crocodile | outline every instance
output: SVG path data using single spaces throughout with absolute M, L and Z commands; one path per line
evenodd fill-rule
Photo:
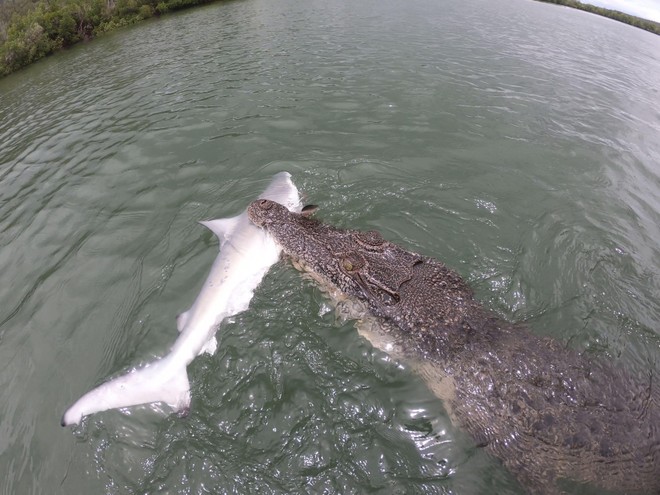
M 469 434 L 477 444 L 499 459 L 528 493 L 562 493 L 566 482 L 623 493 L 660 493 L 660 388 L 652 372 L 643 380 L 599 358 L 589 358 L 551 338 L 535 335 L 523 325 L 509 322 L 483 307 L 461 275 L 434 258 L 419 254 L 384 239 L 379 232 L 337 228 L 311 217 L 307 208 L 298 214 L 271 200 L 259 199 L 248 206 L 248 218 L 270 234 L 296 268 L 310 274 L 336 302 L 353 301 L 350 318 L 377 321 L 364 327 L 360 332 L 376 347 L 405 362 L 418 372 L 434 394 L 441 398 L 452 421 Z

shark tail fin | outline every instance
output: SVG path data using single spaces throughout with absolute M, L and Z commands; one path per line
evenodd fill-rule
M 129 372 L 104 383 L 88 392 L 75 402 L 64 414 L 61 422 L 62 426 L 79 424 L 84 416 L 94 413 L 112 409 L 157 402 L 161 402 L 167 404 L 177 412 L 189 410 L 190 404 L 190 387 L 185 365 L 181 367 L 164 358 L 155 361 L 141 368 Z

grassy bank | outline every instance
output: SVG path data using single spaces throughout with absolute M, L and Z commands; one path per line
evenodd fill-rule
M 130 25 L 152 16 L 201 4 L 209 3 L 214 0 L 7 0 L 0 4 L 0 76 L 4 76 L 21 68 L 60 49 L 123 26 Z
M 572 0 L 537 0 L 544 2 L 567 6 L 610 18 L 629 25 L 643 29 L 656 34 L 660 35 L 660 23 L 629 15 L 619 11 L 602 8 Z

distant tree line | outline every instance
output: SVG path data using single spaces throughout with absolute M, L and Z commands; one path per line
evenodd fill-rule
M 214 0 L 0 0 L 0 77 L 9 74 L 57 50 L 117 28 L 135 23 L 152 16 L 200 4 L 209 3 Z M 660 35 L 660 24 L 623 13 L 586 4 L 573 0 L 538 0 L 545 2 L 568 6 L 611 18 Z
M 660 23 L 629 15 L 619 11 L 607 9 L 587 4 L 574 0 L 537 0 L 539 1 L 567 6 L 610 18 L 651 32 L 660 35 Z
M 0 77 L 9 74 L 57 50 L 123 26 L 129 25 L 153 16 L 199 4 L 209 3 L 214 0 L 6 0 L 0 3 Z

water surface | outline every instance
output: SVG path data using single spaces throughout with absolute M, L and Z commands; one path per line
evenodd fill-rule
M 457 493 L 522 493 L 512 476 L 451 424 L 444 408 L 417 377 L 361 340 L 351 323 L 340 324 L 319 292 L 286 264 L 275 265 L 257 292 L 249 310 L 221 326 L 217 355 L 199 357 L 189 368 L 193 391 L 192 412 L 185 420 L 143 408 L 97 414 L 72 431 L 58 426 L 62 412 L 85 391 L 116 374 L 165 353 L 176 337 L 175 317 L 192 303 L 217 251 L 215 238 L 196 221 L 236 214 L 263 189 L 274 173 L 287 169 L 323 219 L 345 227 L 380 230 L 389 239 L 444 261 L 468 279 L 486 305 L 505 317 L 646 377 L 660 367 L 660 42 L 657 36 L 590 14 L 530 1 L 360 1 L 243 0 L 217 4 L 148 22 L 58 54 L 0 82 L 0 468 L 2 493 Z

